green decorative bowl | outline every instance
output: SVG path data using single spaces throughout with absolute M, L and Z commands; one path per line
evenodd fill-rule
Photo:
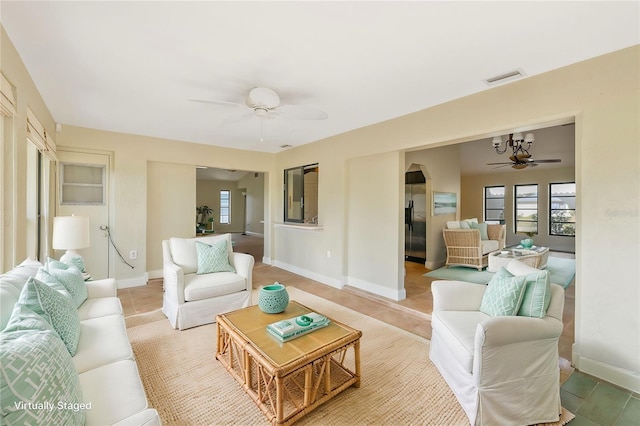
M 258 299 L 258 306 L 263 312 L 272 314 L 275 313 L 280 313 L 285 310 L 289 302 L 289 296 L 285 286 L 277 282 L 276 283 L 262 287 L 259 292 Z
M 531 238 L 527 238 L 520 241 L 520 245 L 524 248 L 530 249 L 533 245 L 533 241 Z

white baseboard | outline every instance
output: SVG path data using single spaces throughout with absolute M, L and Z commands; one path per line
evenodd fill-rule
M 406 292 L 404 288 L 399 290 L 387 288 L 374 283 L 359 279 L 351 277 L 347 277 L 347 285 L 393 300 L 398 301 L 406 299 Z
M 637 393 L 640 393 L 640 379 L 638 373 L 616 367 L 605 363 L 581 356 L 574 351 L 572 358 L 573 363 L 578 370 L 596 377 L 608 382 Z M 577 345 L 574 345 L 574 350 Z
M 247 235 L 259 237 L 264 238 L 264 234 L 255 232 L 247 231 L 246 232 Z
M 330 286 L 341 290 L 344 286 L 344 284 L 341 280 L 330 277 L 292 265 L 282 262 L 276 260 L 272 265 L 285 270 L 294 273 Z
M 143 276 L 139 277 L 132 278 L 126 279 L 116 279 L 117 288 L 120 289 L 141 286 L 143 286 L 147 284 L 149 277 L 149 275 L 146 271 Z

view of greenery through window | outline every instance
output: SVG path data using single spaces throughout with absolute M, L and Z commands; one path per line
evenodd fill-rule
M 550 235 L 567 236 L 575 236 L 576 204 L 576 187 L 575 183 L 551 183 L 549 192 L 550 196 L 549 204 L 550 208 L 549 217 L 549 231 Z

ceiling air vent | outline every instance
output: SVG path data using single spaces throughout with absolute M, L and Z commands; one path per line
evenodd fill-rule
M 285 145 L 281 145 L 280 148 L 286 149 L 287 148 L 291 148 L 292 146 L 293 145 L 286 144 Z
M 493 85 L 501 83 L 524 77 L 525 75 L 523 71 L 519 70 L 516 70 L 500 75 L 489 78 L 485 80 L 485 83 L 489 85 Z

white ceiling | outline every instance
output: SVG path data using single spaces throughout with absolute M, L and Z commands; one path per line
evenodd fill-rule
M 412 1 L 299 2 L 143 1 L 1 1 L 0 18 L 57 123 L 258 151 L 278 152 L 284 144 L 297 146 L 406 114 L 490 88 L 483 80 L 518 68 L 530 76 L 640 43 L 639 1 L 502 2 Z M 255 116 L 235 124 L 221 124 L 235 107 L 189 102 L 190 98 L 243 103 L 247 92 L 254 86 L 270 87 L 280 94 L 282 103 L 315 107 L 328 113 L 327 120 L 311 121 L 274 119 L 263 122 L 264 142 L 260 142 L 260 120 Z

